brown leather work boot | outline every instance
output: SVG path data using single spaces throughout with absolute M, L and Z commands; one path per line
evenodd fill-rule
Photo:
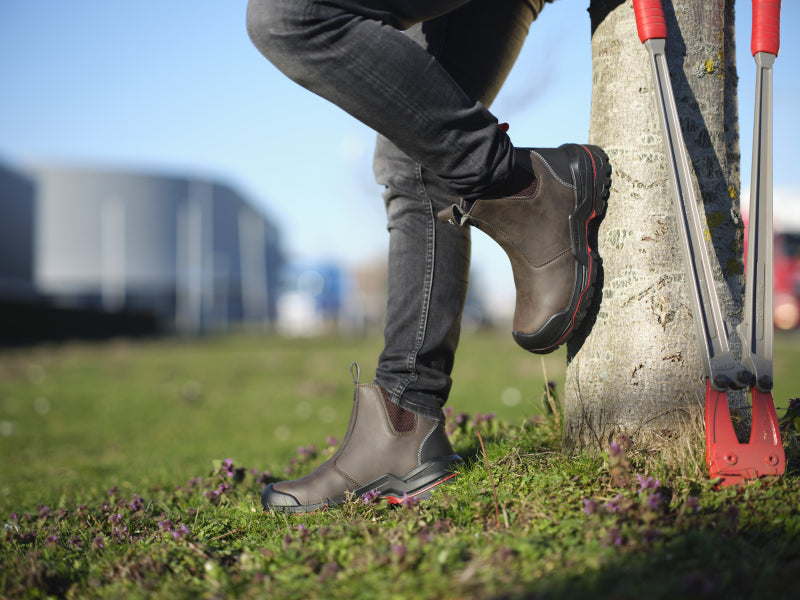
M 515 178 L 524 181 L 520 174 L 535 175 L 535 184 L 512 196 L 476 200 L 466 213 L 457 204 L 439 213 L 439 220 L 463 226 L 469 224 L 485 232 L 504 249 L 510 260 L 516 287 L 516 303 L 512 336 L 521 347 L 534 353 L 549 353 L 567 340 L 585 316 L 591 304 L 599 259 L 588 243 L 589 223 L 603 213 L 610 189 L 611 168 L 605 153 L 596 146 L 566 144 L 554 149 L 515 149 Z
M 334 455 L 308 475 L 297 480 L 269 484 L 263 491 L 261 501 L 264 509 L 291 512 L 307 512 L 343 503 L 350 497 L 358 498 L 373 490 L 391 503 L 399 503 L 404 496 L 425 499 L 429 497 L 433 488 L 456 476 L 453 467 L 462 461 L 454 452 L 441 423 L 406 411 L 388 401 L 381 387 L 373 384 L 360 384 L 356 383 L 353 407 L 348 429 L 344 439 Z

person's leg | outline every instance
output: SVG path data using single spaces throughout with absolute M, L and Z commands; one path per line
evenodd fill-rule
M 497 121 L 481 102 L 462 88 L 444 66 L 422 47 L 400 31 L 466 4 L 466 0 L 267 0 L 250 0 L 247 13 L 248 32 L 254 44 L 273 64 L 295 81 L 332 102 L 389 139 L 406 154 L 444 179 L 457 194 L 477 196 L 510 176 L 513 165 L 512 146 L 506 134 L 497 128 Z M 521 0 L 498 0 L 495 7 L 500 15 L 519 4 Z M 484 39 L 493 37 L 493 33 L 486 27 L 471 43 L 479 49 Z M 465 62 L 462 69 L 468 71 L 472 66 Z M 530 0 L 532 4 L 538 5 L 544 0 Z
M 384 349 L 379 360 L 375 381 L 389 392 L 391 400 L 406 409 L 433 419 L 443 420 L 442 406 L 447 399 L 451 384 L 450 376 L 459 335 L 462 311 L 467 290 L 470 255 L 469 228 L 448 227 L 436 218 L 437 213 L 460 200 L 445 181 L 404 153 L 384 136 L 378 136 L 374 166 L 377 181 L 386 187 L 385 198 L 390 236 L 387 312 Z M 531 22 L 537 16 L 540 6 L 518 1 L 497 3 L 491 0 L 476 0 L 446 16 L 414 26 L 407 34 L 440 63 L 466 93 L 488 107 L 497 95 L 523 44 Z
M 385 136 L 405 154 L 437 175 L 463 201 L 455 208 L 463 213 L 445 219 L 484 230 L 505 249 L 512 263 L 517 291 L 517 307 L 514 319 L 514 340 L 530 352 L 549 352 L 565 342 L 580 325 L 590 306 L 598 261 L 587 241 L 588 224 L 602 211 L 610 185 L 610 168 L 603 150 L 573 144 L 537 153 L 515 150 L 475 91 L 461 87 L 457 70 L 449 68 L 399 30 L 431 16 L 470 9 L 481 2 L 454 0 L 249 0 L 247 29 L 258 48 L 290 77 L 343 108 Z M 487 20 L 522 3 L 535 12 L 545 0 L 500 0 L 486 11 Z M 471 58 L 496 58 L 489 52 L 482 54 L 485 40 L 493 37 L 488 26 L 470 42 L 478 50 Z M 467 61 L 460 63 L 467 72 L 473 67 Z
M 444 432 L 441 407 L 447 397 L 467 284 L 470 245 L 468 229 L 450 227 L 439 222 L 436 214 L 459 197 L 446 183 L 382 136 L 378 139 L 375 164 L 376 179 L 386 186 L 385 198 L 390 235 L 389 294 L 385 349 L 380 358 L 375 385 L 357 385 L 349 430 L 335 455 L 304 478 L 268 485 L 262 495 L 262 505 L 269 510 L 302 512 L 343 502 L 349 494 L 360 494 L 373 489 L 392 502 L 403 494 L 425 497 L 431 489 L 452 477 L 452 467 L 459 462 Z M 511 0 L 502 3 L 502 10 L 491 0 L 475 0 L 457 11 L 415 27 L 409 36 L 435 60 L 459 75 L 464 88 L 489 104 L 501 86 L 518 53 L 536 11 L 525 1 Z

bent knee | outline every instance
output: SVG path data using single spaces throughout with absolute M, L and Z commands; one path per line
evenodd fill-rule
M 304 35 L 306 34 L 309 14 L 313 2 L 304 0 L 249 0 L 247 8 L 246 21 L 247 32 L 252 42 L 261 53 L 265 55 L 268 59 L 273 60 L 278 56 L 293 52 L 298 48 L 302 47 Z

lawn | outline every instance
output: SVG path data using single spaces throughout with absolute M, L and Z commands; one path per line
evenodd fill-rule
M 372 380 L 380 339 L 295 339 L 250 335 L 49 345 L 0 351 L 0 517 L 6 531 L 0 538 L 0 596 L 147 597 L 225 596 L 299 598 L 401 597 L 430 598 L 698 597 L 751 598 L 788 594 L 795 586 L 790 574 L 800 563 L 800 520 L 796 500 L 800 487 L 796 472 L 768 485 L 754 484 L 742 491 L 714 489 L 712 482 L 668 471 L 644 451 L 620 449 L 614 456 L 562 456 L 557 425 L 541 405 L 545 376 L 563 387 L 563 351 L 541 359 L 518 350 L 508 336 L 490 332 L 466 335 L 459 354 L 450 407 L 472 417 L 452 434 L 457 450 L 469 458 L 459 478 L 428 502 L 396 508 L 356 500 L 339 510 L 296 516 L 262 514 L 257 495 L 264 482 L 307 472 L 332 450 L 326 438 L 344 434 L 352 398 L 351 361 L 360 361 L 363 379 Z M 784 333 L 776 338 L 776 403 L 783 408 L 800 392 L 800 337 Z M 479 450 L 477 432 L 487 441 L 488 461 Z M 796 440 L 792 423 L 786 441 Z
M 0 453 L 7 458 L 0 466 L 0 511 L 17 509 L 20 504 L 51 503 L 93 487 L 105 488 L 124 482 L 168 485 L 199 474 L 217 459 L 234 458 L 237 463 L 260 469 L 284 467 L 300 446 L 324 444 L 327 436 L 342 436 L 346 430 L 353 394 L 350 362 L 360 362 L 363 382 L 371 382 L 381 345 L 381 339 L 285 339 L 280 337 L 236 336 L 197 340 L 114 341 L 104 344 L 74 343 L 3 352 L 0 356 L 0 420 L 5 434 L 0 436 Z M 544 383 L 542 361 L 518 350 L 508 336 L 491 333 L 465 339 L 461 352 L 450 406 L 457 412 L 496 412 L 498 419 L 518 424 L 539 410 Z M 563 353 L 546 357 L 544 369 L 552 380 L 563 382 Z

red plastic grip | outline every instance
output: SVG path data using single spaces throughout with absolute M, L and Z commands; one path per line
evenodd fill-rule
M 765 52 L 777 56 L 780 43 L 780 10 L 781 0 L 753 0 L 751 49 L 753 55 L 759 52 Z
M 667 35 L 666 22 L 664 16 L 661 0 L 633 0 L 636 21 L 639 38 L 642 43 L 650 39 L 666 39 Z

